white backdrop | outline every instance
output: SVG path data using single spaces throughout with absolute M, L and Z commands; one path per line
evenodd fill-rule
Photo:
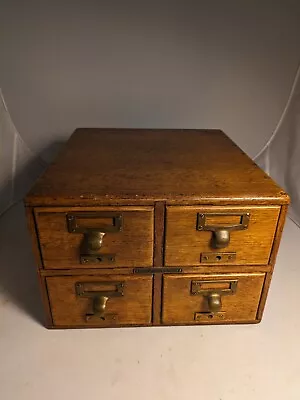
M 271 137 L 264 147 L 254 159 L 258 164 L 290 194 L 292 201 L 290 209 L 290 216 L 299 227 L 300 225 L 300 68 L 299 66 L 295 79 L 288 101 L 276 128 Z M 37 176 L 41 173 L 46 166 L 45 162 L 30 150 L 17 131 L 12 121 L 2 94 L 0 89 L 0 147 L 1 151 L 0 156 L 0 163 L 1 167 L 0 172 L 0 215 L 8 209 L 12 204 L 21 199 L 32 184 Z
M 44 169 L 46 165 L 43 161 L 30 150 L 17 131 L 12 121 L 0 88 L 0 215 L 4 213 L 8 208 L 25 195 L 34 181 Z
M 277 126 L 273 134 L 270 139 L 255 159 L 255 161 L 289 193 L 292 199 L 289 215 L 298 226 L 300 226 L 300 68 L 299 66 L 295 79 L 288 101 Z
M 183 2 L 168 0 L 139 1 L 135 0 L 92 1 L 30 0 L 2 0 L 0 16 L 0 84 L 11 115 L 5 107 L 4 100 L 0 100 L 0 212 L 6 209 L 13 200 L 21 198 L 31 183 L 55 154 L 60 142 L 66 141 L 74 129 L 81 126 L 160 128 L 221 128 L 245 151 L 253 158 L 276 130 L 276 137 L 258 159 L 259 164 L 268 168 L 269 173 L 291 193 L 293 198 L 293 209 L 299 209 L 299 192 L 297 188 L 297 159 L 299 139 L 299 109 L 295 90 L 280 127 L 275 129 L 287 101 L 299 61 L 300 15 L 300 0 L 261 1 L 219 0 L 187 0 Z

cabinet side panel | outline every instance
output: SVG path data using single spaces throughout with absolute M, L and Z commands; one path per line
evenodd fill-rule
M 39 273 L 43 270 L 43 266 L 39 243 L 36 227 L 34 213 L 34 209 L 31 207 L 25 207 L 26 216 L 27 220 L 28 227 L 31 238 L 34 257 L 36 262 L 37 276 L 38 281 L 39 285 L 40 293 L 45 313 L 45 326 L 50 329 L 53 325 L 53 323 L 49 300 L 47 288 L 45 282 L 45 278 Z
M 37 230 L 35 220 L 34 212 L 34 208 L 30 207 L 25 207 L 26 216 L 27 220 L 28 227 L 30 234 L 32 243 L 32 247 L 35 260 L 38 268 L 43 268 L 43 264 L 42 259 L 39 243 Z
M 284 226 L 287 214 L 288 209 L 288 205 L 283 205 L 281 208 L 274 240 L 270 257 L 269 262 L 271 266 L 271 270 L 266 276 L 262 293 L 258 310 L 257 317 L 258 320 L 261 320 L 263 315 L 264 310 L 271 282 L 276 259 L 278 252 Z

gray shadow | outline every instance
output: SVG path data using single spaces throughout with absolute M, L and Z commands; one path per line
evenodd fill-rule
M 0 309 L 12 303 L 29 316 L 40 323 L 44 324 L 44 314 L 37 276 L 36 267 L 36 263 L 33 256 L 32 243 L 27 224 L 24 205 L 22 199 L 38 177 L 42 173 L 45 168 L 41 163 L 34 159 L 24 166 L 16 178 L 15 182 L 17 190 L 17 195 L 20 200 L 0 217 L 0 288 L 1 296 Z M 55 143 L 47 150 L 51 152 L 54 145 L 56 150 L 62 147 Z M 2 187 L 0 191 L 0 197 L 2 192 L 8 188 Z

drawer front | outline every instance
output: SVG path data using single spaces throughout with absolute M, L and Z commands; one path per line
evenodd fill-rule
M 252 265 L 268 264 L 280 210 L 280 206 L 244 207 L 187 207 L 171 206 L 167 208 L 165 265 L 170 266 L 189 266 L 218 264 L 227 265 L 241 265 L 245 264 Z
M 112 208 L 91 208 L 83 210 L 79 208 L 63 209 L 53 209 L 49 211 L 41 209 L 36 210 L 36 217 L 38 232 L 44 267 L 49 269 L 72 268 L 86 268 L 152 266 L 153 262 L 153 215 L 153 207 L 114 207 Z
M 46 280 L 54 326 L 67 326 L 74 327 L 87 326 L 106 327 L 120 325 L 151 324 L 152 296 L 152 276 L 140 276 L 142 277 L 121 275 L 100 276 L 78 276 L 47 277 Z
M 163 323 L 168 324 L 205 324 L 218 323 L 241 322 L 248 322 L 255 321 L 265 277 L 265 273 L 254 273 L 252 274 L 229 274 L 165 275 L 163 279 Z

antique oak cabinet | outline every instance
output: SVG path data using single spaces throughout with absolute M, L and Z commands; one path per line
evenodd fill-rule
M 201 324 L 257 323 L 261 320 L 271 279 L 289 201 L 288 195 L 277 185 L 220 130 L 82 129 L 77 128 L 56 160 L 36 183 L 25 199 L 25 203 L 46 314 L 46 325 L 50 328 L 65 328 Z

